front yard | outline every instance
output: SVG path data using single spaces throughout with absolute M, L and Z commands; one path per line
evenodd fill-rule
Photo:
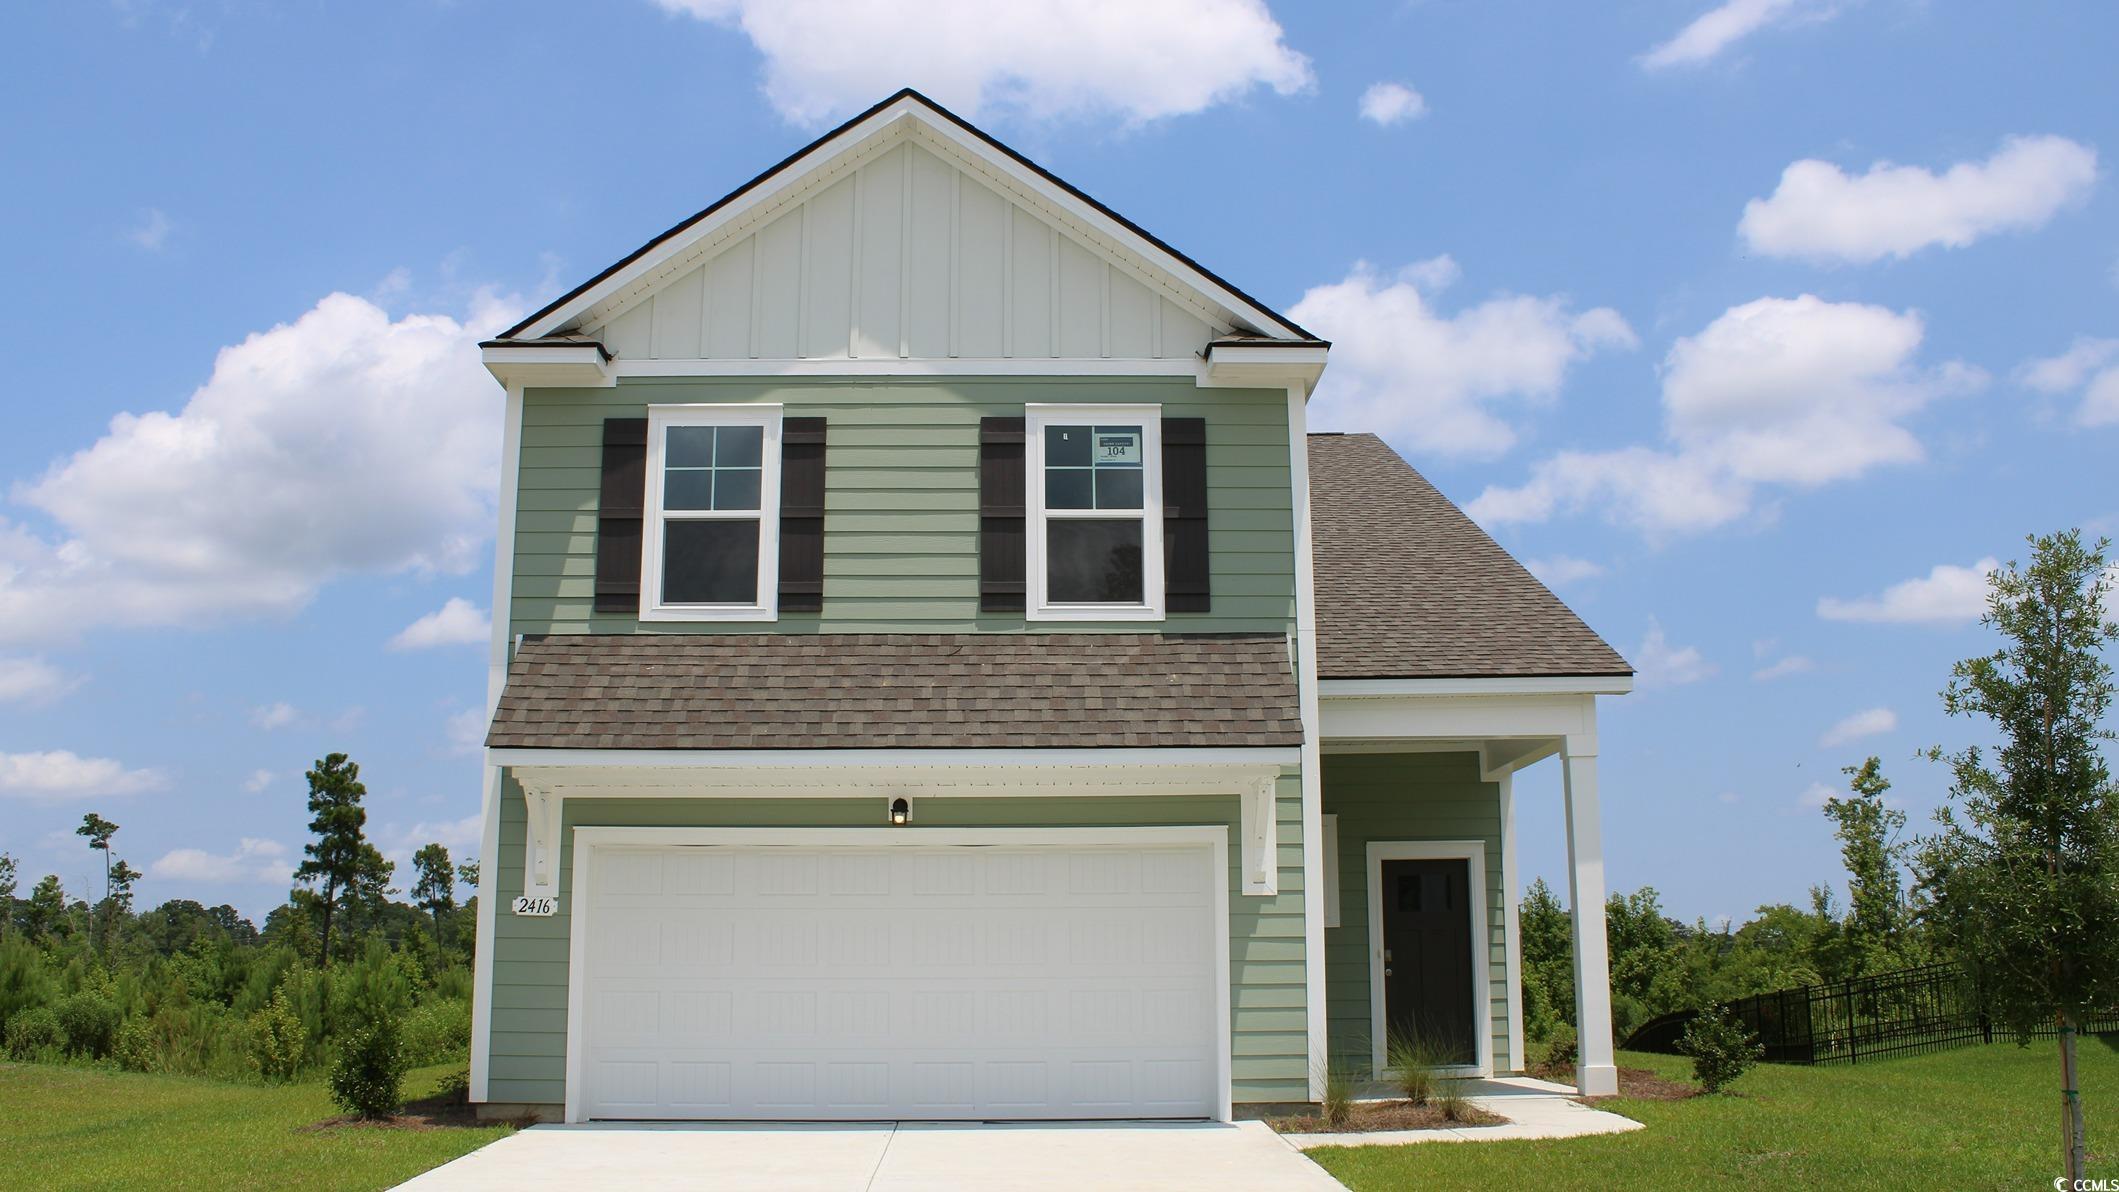
M 11 1189 L 210 1189 L 233 1188 L 373 1189 L 388 1187 L 507 1134 L 505 1126 L 412 1129 L 346 1125 L 314 1128 L 339 1114 L 322 1082 L 273 1087 L 40 1064 L 0 1064 L 0 1183 Z M 414 1070 L 405 1081 L 409 1096 L 425 1096 L 452 1068 L 444 1066 Z
M 1598 1106 L 1645 1122 L 1650 1129 L 1622 1135 L 1547 1142 L 1427 1143 L 1401 1147 L 1329 1148 L 1308 1153 L 1350 1188 L 1360 1190 L 1537 1187 L 1569 1188 L 1688 1189 L 1723 1186 L 1780 1187 L 2048 1188 L 2059 1169 L 2058 1061 L 2055 1045 L 2047 1039 L 2024 1049 L 2001 1044 L 1845 1067 L 1808 1068 L 1762 1065 L 1735 1084 L 1736 1094 L 1669 1101 L 1616 1099 Z M 2085 1039 L 2079 1050 L 2091 1150 L 2090 1176 L 2119 1177 L 2119 1053 L 2105 1040 Z M 1689 1076 L 1687 1060 L 1622 1052 L 1619 1063 L 1674 1077 Z

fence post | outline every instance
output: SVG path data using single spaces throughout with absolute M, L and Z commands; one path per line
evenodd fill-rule
M 1855 1007 L 1852 981 L 1845 985 L 1845 999 L 1848 1022 L 1848 1053 L 1850 1066 L 1858 1062 L 1858 1039 L 1855 1020 Z

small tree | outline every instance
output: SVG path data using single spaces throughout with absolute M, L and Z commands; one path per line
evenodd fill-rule
M 133 896 L 132 888 L 144 874 L 133 868 L 121 858 L 113 863 L 107 878 L 109 890 L 105 900 L 117 911 L 130 911 Z
M 46 938 L 66 914 L 66 896 L 58 875 L 45 875 L 33 889 L 28 899 L 24 900 L 22 916 L 24 931 L 33 940 Z
M 321 963 L 327 968 L 331 960 L 333 921 L 344 891 L 356 887 L 373 868 L 375 849 L 364 839 L 365 811 L 360 804 L 366 788 L 358 779 L 359 766 L 342 753 L 333 753 L 317 762 L 306 775 L 310 790 L 308 805 L 313 817 L 309 827 L 316 838 L 304 847 L 305 857 L 294 874 L 298 881 L 323 884 L 320 902 L 321 934 Z
M 1841 927 L 1846 956 L 1842 977 L 1852 978 L 1895 967 L 1902 949 L 1906 915 L 1903 881 L 1899 861 L 1904 848 L 1899 838 L 1906 825 L 1905 812 L 1884 806 L 1883 796 L 1891 784 L 1881 776 L 1879 759 L 1872 755 L 1861 766 L 1842 769 L 1850 778 L 1851 796 L 1827 799 L 1824 812 L 1833 822 L 1849 877 L 1850 906 Z
M 455 870 L 446 847 L 437 842 L 425 845 L 414 854 L 413 863 L 417 875 L 413 893 L 416 904 L 428 910 L 433 917 L 437 944 L 443 940 L 443 920 L 445 913 L 453 911 L 455 904 L 454 896 Z
M 2041 1024 L 2058 1023 L 2067 1179 L 2084 1179 L 2086 1136 L 2076 1068 L 2076 1035 L 2085 1016 L 2119 1002 L 2119 801 L 2098 744 L 2113 735 L 2100 727 L 2114 695 L 2112 671 L 2102 652 L 2119 637 L 2119 625 L 2106 615 L 2108 540 L 2086 547 L 2077 531 L 2031 539 L 2032 562 L 2021 569 L 2013 562 L 1989 576 L 1988 606 L 1982 621 L 2005 639 L 1997 652 L 1957 663 L 1943 697 L 1948 713 L 1989 718 L 2002 741 L 1992 754 L 1973 746 L 1946 756 L 1953 775 L 1952 802 L 1938 813 L 1939 831 L 1921 842 L 1920 869 L 1934 900 L 1930 918 L 1976 979 L 1995 1017 L 2024 1041 Z
M 0 853 L 0 936 L 5 936 L 9 931 L 14 915 L 15 894 L 18 887 L 18 868 L 16 860 L 8 854 Z
M 1721 1007 L 1709 1007 L 1694 1017 L 1677 1042 L 1677 1051 L 1692 1058 L 1695 1076 L 1706 1093 L 1719 1093 L 1763 1057 L 1763 1047 L 1755 1037 Z
M 1532 880 L 1518 907 L 1520 949 L 1525 999 L 1526 1034 L 1543 1041 L 1574 1022 L 1571 918 L 1542 877 Z

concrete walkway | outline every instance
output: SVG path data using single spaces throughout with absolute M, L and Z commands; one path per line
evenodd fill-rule
M 1033 1192 L 1083 1189 L 1212 1189 L 1216 1192 L 1345 1192 L 1340 1184 L 1260 1122 L 1235 1123 L 983 1124 L 759 1124 L 617 1123 L 531 1127 L 400 1185 L 415 1192 L 522 1192 L 523 1188 L 704 1189 L 728 1192 L 753 1189 L 795 1192 L 905 1192 L 950 1189 Z
M 1473 1105 L 1508 1119 L 1507 1124 L 1426 1130 L 1301 1134 L 1285 1135 L 1288 1144 L 1303 1150 L 1332 1146 L 1398 1145 L 1424 1142 L 1552 1139 L 1623 1133 L 1644 1128 L 1642 1123 L 1620 1115 L 1594 1109 L 1575 1100 L 1575 1088 L 1524 1076 L 1465 1081 L 1465 1091 Z

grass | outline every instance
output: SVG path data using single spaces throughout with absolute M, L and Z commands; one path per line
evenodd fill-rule
M 2005 1043 L 1857 1065 L 1810 1068 L 1763 1064 L 1732 1084 L 1732 1093 L 1673 1101 L 1614 1099 L 1599 1105 L 1642 1121 L 1649 1129 L 1624 1135 L 1550 1141 L 1321 1149 L 1307 1153 L 1352 1189 L 1443 1189 L 1523 1186 L 1697 1189 L 1711 1186 L 1879 1188 L 2048 1188 L 2059 1169 L 2058 1049 L 2043 1039 L 2025 1050 Z M 2079 1050 L 2094 1178 L 2119 1175 L 2119 1040 L 2085 1040 Z M 1620 1064 L 1690 1080 L 1689 1060 L 1622 1052 Z
M 388 1187 L 506 1135 L 506 1126 L 413 1130 L 357 1126 L 311 1127 L 339 1114 L 322 1082 L 274 1087 L 43 1064 L 0 1064 L 0 1163 L 9 1189 L 201 1189 L 240 1188 L 373 1189 Z M 426 1096 L 456 1064 L 413 1070 L 404 1085 L 409 1096 Z

